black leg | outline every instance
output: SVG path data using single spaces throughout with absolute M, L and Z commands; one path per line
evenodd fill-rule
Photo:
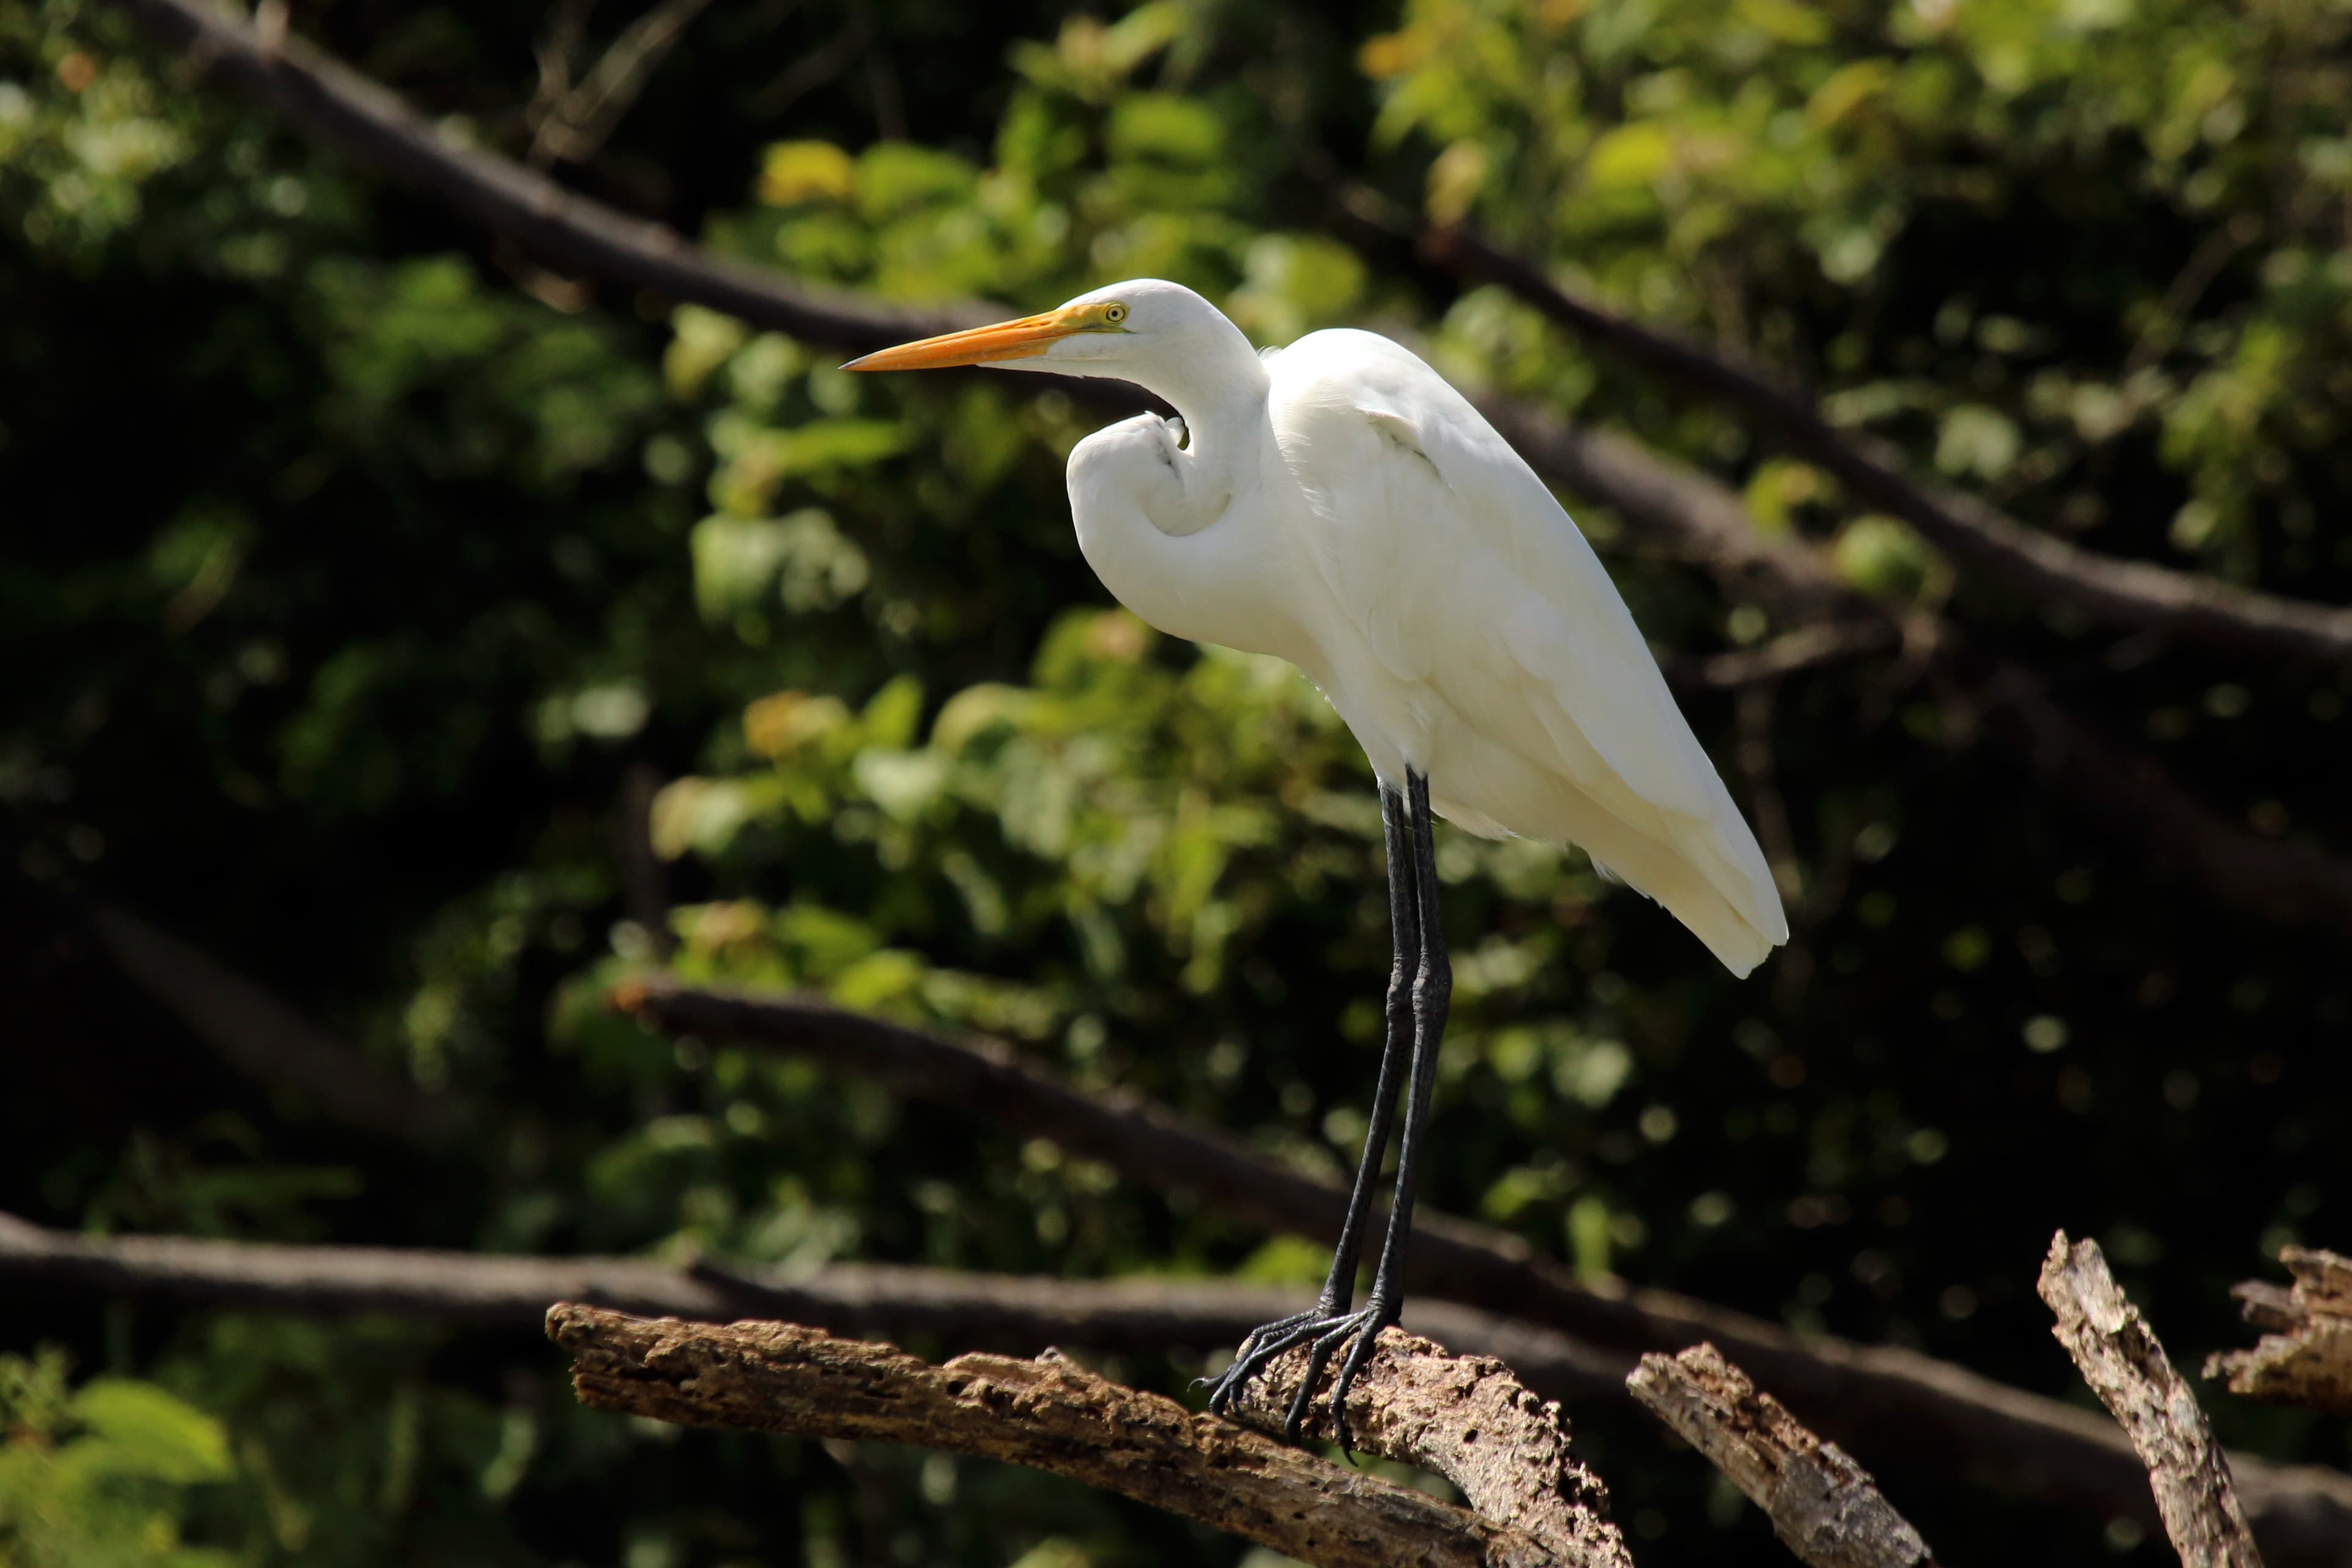
M 1379 1331 L 1398 1322 L 1402 1300 L 1402 1279 L 1434 1081 L 1450 1002 L 1452 977 L 1440 910 L 1426 776 L 1408 772 L 1421 952 L 1410 997 L 1414 1026 L 1411 1086 L 1388 1228 L 1367 1306 L 1331 1395 L 1335 1436 L 1344 1450 L 1349 1447 L 1345 1413 L 1346 1393 L 1370 1353 Z
M 1391 1129 L 1399 1084 L 1408 1057 L 1412 1011 L 1410 986 L 1418 960 L 1419 934 L 1418 900 L 1414 891 L 1415 861 L 1407 805 L 1385 788 L 1381 790 L 1392 932 L 1392 967 L 1386 1000 L 1384 1044 L 1363 1149 L 1332 1268 L 1318 1305 L 1325 1317 L 1346 1310 L 1351 1303 L 1363 1233 Z
M 1383 1054 L 1365 1146 L 1330 1275 L 1315 1310 L 1265 1325 L 1248 1335 L 1211 1394 L 1211 1408 L 1221 1412 L 1242 1385 L 1276 1357 L 1303 1342 L 1309 1346 L 1309 1366 L 1286 1416 L 1286 1432 L 1295 1441 L 1325 1363 L 1339 1346 L 1355 1340 L 1334 1393 L 1334 1429 L 1344 1449 L 1348 1445 L 1343 1399 L 1380 1330 L 1396 1322 L 1402 1300 L 1402 1269 L 1417 1171 L 1414 1156 L 1425 1121 L 1451 983 L 1439 917 L 1426 777 L 1408 770 L 1406 799 L 1381 792 L 1391 896 L 1393 954 Z M 1350 1312 L 1355 1269 L 1409 1047 L 1412 1082 L 1399 1180 L 1370 1300 L 1361 1312 Z
M 1244 1339 L 1231 1363 L 1213 1383 L 1210 1408 L 1222 1412 L 1236 1392 L 1271 1360 L 1300 1342 L 1316 1340 L 1346 1317 L 1350 1305 L 1365 1227 L 1389 1137 L 1398 1089 L 1409 1057 L 1412 1019 L 1411 983 L 1419 964 L 1418 901 L 1415 892 L 1416 858 L 1407 802 L 1384 788 L 1381 789 L 1391 921 L 1392 964 L 1387 1000 L 1384 1046 L 1364 1146 L 1330 1272 L 1315 1309 L 1261 1326 Z M 1288 1415 L 1286 1432 L 1295 1440 L 1328 1352 L 1318 1353 Z

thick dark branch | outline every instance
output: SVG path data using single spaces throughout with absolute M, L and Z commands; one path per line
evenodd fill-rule
M 428 1145 L 445 1142 L 462 1127 L 465 1118 L 458 1104 L 381 1069 L 351 1043 L 320 1029 L 274 996 L 216 961 L 119 909 L 99 904 L 89 910 L 89 924 L 125 975 L 168 1008 L 235 1068 L 271 1089 L 291 1089 L 313 1102 L 321 1113 L 344 1125 Z
M 1934 1568 L 1934 1559 L 1916 1530 L 1886 1501 L 1864 1469 L 1835 1445 L 1822 1442 L 1707 1343 L 1675 1355 L 1646 1354 L 1627 1384 L 1635 1397 L 1702 1454 L 1767 1514 L 1780 1540 L 1810 1568 Z
M 1623 1553 L 1560 1557 L 1528 1534 L 1151 1394 L 1114 1384 L 1051 1351 L 1034 1362 L 970 1353 L 937 1367 L 889 1346 L 834 1338 L 816 1330 L 765 1321 L 721 1325 L 635 1319 L 584 1306 L 560 1305 L 547 1314 L 547 1334 L 574 1356 L 574 1384 L 583 1404 L 680 1424 L 732 1426 L 789 1435 L 892 1441 L 1022 1464 L 1155 1505 L 1323 1568 L 1386 1568 L 1402 1562 L 1456 1568 L 1563 1563 L 1618 1568 Z M 1376 1360 L 1365 1375 L 1366 1398 L 1378 1402 L 1390 1386 Z
M 1234 1345 L 1253 1328 L 1310 1305 L 1306 1293 L 1221 1281 L 1153 1279 L 1089 1281 L 993 1275 L 885 1264 L 835 1264 L 803 1277 L 769 1279 L 704 1262 L 680 1270 L 629 1258 L 539 1258 L 334 1246 L 293 1246 L 150 1237 L 95 1237 L 46 1229 L 0 1213 L 0 1281 L 121 1297 L 141 1296 L 313 1316 L 377 1313 L 479 1325 L 535 1325 L 556 1301 L 586 1301 L 635 1313 L 722 1321 L 749 1317 L 782 1318 L 841 1333 L 900 1339 L 925 1335 L 961 1345 L 1030 1353 L 1058 1343 L 1109 1352 L 1212 1351 Z M 1407 1326 L 1463 1353 L 1498 1357 L 1549 1398 L 1608 1398 L 1615 1393 L 1626 1362 L 1552 1331 L 1444 1300 L 1426 1299 L 1407 1303 Z
M 2303 1406 L 2341 1415 L 2352 1415 L 2352 1258 L 2317 1249 L 2288 1246 L 2279 1256 L 2294 1279 L 2286 1289 L 2266 1281 L 2246 1281 L 2232 1289 L 2248 1321 L 2267 1331 L 2254 1349 L 2213 1353 L 2203 1371 L 2206 1378 L 2225 1378 L 2231 1393 L 2269 1403 Z
M 1900 1348 L 1801 1338 L 1775 1324 L 1683 1297 L 1612 1281 L 1590 1286 L 1512 1236 L 1422 1207 L 1407 1267 L 1412 1288 L 1533 1322 L 1627 1357 L 1712 1341 L 1780 1394 L 1806 1422 L 1883 1469 L 1906 1461 L 1940 1478 L 1954 1471 L 2019 1493 L 2158 1523 L 2137 1458 L 2119 1431 L 2093 1415 Z M 713 992 L 648 975 L 624 987 L 617 999 L 663 1031 L 786 1051 L 966 1111 L 1025 1136 L 1043 1136 L 1155 1189 L 1189 1191 L 1236 1220 L 1327 1240 L 1336 1237 L 1345 1207 L 1345 1190 L 1259 1154 L 1229 1134 L 1128 1096 L 1079 1090 L 995 1042 L 968 1042 L 842 1010 L 819 1000 Z M 2234 1458 L 2242 1491 L 2276 1564 L 2352 1564 L 2352 1476 Z
M 2126 1432 L 2145 1465 L 2166 1531 L 2186 1568 L 2259 1568 L 2262 1561 L 2233 1488 L 2231 1467 L 2186 1381 L 2172 1367 L 2152 1331 L 2116 1285 L 2095 1242 L 2086 1239 L 2070 1246 L 2063 1230 L 2055 1236 L 2039 1279 L 2039 1291 L 2057 1319 L 2053 1331 L 2094 1391 Z
M 1832 426 L 1811 400 L 1775 384 L 1759 372 L 1671 333 L 1642 324 L 1566 290 L 1530 265 L 1461 228 L 1427 228 L 1419 235 L 1422 254 L 1465 279 L 1500 285 L 1589 342 L 1738 409 L 1777 435 L 1789 448 L 1837 477 L 1858 502 L 1902 518 L 1955 561 L 2041 602 L 2064 606 L 2112 626 L 2160 631 L 2218 644 L 2335 661 L 2352 659 L 2352 611 L 2249 590 L 2209 576 L 2099 554 L 2033 529 L 1974 499 L 1928 489 L 1909 478 L 1893 449 L 1865 435 Z

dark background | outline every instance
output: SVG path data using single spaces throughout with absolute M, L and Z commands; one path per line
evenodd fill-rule
M 1316 697 L 1275 671 L 1134 635 L 1076 555 L 1059 473 L 1085 413 L 987 381 L 844 385 L 834 359 L 540 264 L 185 70 L 103 5 L 4 0 L 0 23 L 0 964 L 10 1003 L 0 1208 L 60 1227 L 536 1252 L 711 1252 L 753 1267 L 859 1258 L 1083 1276 L 1167 1270 L 1315 1279 L 1321 1260 L 947 1111 L 772 1062 L 682 1054 L 595 1009 L 597 985 L 663 942 L 622 875 L 629 773 L 671 784 L 653 812 L 681 966 L 1009 1036 L 1087 1081 L 1133 1086 L 1337 1171 L 1368 1097 L 1386 932 L 1369 773 Z M 799 273 L 912 300 L 992 296 L 1028 310 L 1117 276 L 1173 275 L 1221 299 L 1264 342 L 1344 321 L 1412 338 L 1450 373 L 1621 427 L 1744 489 L 1760 522 L 1820 543 L 1861 589 L 1954 619 L 2119 752 L 2156 763 L 2231 825 L 2347 854 L 2346 670 L 2110 629 L 1981 584 L 1725 415 L 1570 342 L 1516 303 L 1334 236 L 1326 185 L 1342 176 L 1486 229 L 1623 308 L 1757 361 L 1902 447 L 1913 467 L 2091 547 L 2334 604 L 2352 594 L 2352 239 L 2341 18 L 2265 8 L 1632 5 L 1155 5 L 1120 19 L 1056 7 L 719 2 L 693 19 L 607 140 L 551 167 L 582 192 Z M 2019 1386 L 2078 1397 L 2031 1284 L 2053 1227 L 2098 1237 L 2182 1365 L 2249 1337 L 2225 1295 L 2288 1241 L 2346 1242 L 2346 927 L 2226 905 L 2156 838 L 2037 777 L 1915 663 L 1881 656 L 1685 705 L 1791 883 L 1791 947 L 1740 985 L 1662 914 L 1562 855 L 1445 838 L 1448 917 L 1465 968 L 1424 1201 L 1513 1226 L 1542 1251 L 1818 1331 L 1916 1346 Z M 0 1539 L 30 1561 L 320 1562 L 1171 1563 L 1239 1560 L 1239 1546 L 1048 1479 L 931 1456 L 644 1431 L 573 1408 L 553 1352 L 531 1339 L 8 1295 L 0 1347 L 171 1390 L 224 1446 L 226 1479 L 0 1503 Z M 480 1121 L 438 1150 L 333 1124 L 299 1095 L 240 1076 L 114 964 L 91 921 L 107 906 L 152 920 Z M 574 79 L 634 17 L 619 9 L 299 5 L 293 27 L 492 148 L 527 153 L 545 41 L 581 25 Z M 1628 1414 L 1570 1411 L 1644 1563 L 1780 1559 L 1759 1520 Z M 2129 1530 L 1892 1469 L 1888 1488 L 1948 1560 L 2163 1560 Z M 1704 655 L 1769 636 L 1769 622 L 1570 495 L 1660 647 Z M 2223 1436 L 2273 1458 L 2347 1463 L 2345 1428 L 2211 1396 Z M 1174 1390 L 1202 1362 L 1113 1367 Z

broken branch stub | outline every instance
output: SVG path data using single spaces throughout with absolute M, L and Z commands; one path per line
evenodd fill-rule
M 2055 1235 L 2040 1276 L 2038 1290 L 2055 1316 L 2053 1331 L 2091 1388 L 2123 1427 L 2147 1469 L 2159 1516 L 2185 1568 L 2261 1568 L 2262 1562 L 2238 1500 L 2226 1459 L 2189 1386 L 2173 1367 L 2150 1327 L 2117 1286 L 2095 1241 L 2070 1243 L 2063 1229 Z
M 2285 1289 L 2265 1281 L 2246 1281 L 2232 1289 L 2249 1322 L 2268 1331 L 2252 1349 L 2216 1352 L 2203 1369 L 2207 1379 L 2224 1379 L 2230 1392 L 2268 1403 L 2299 1406 L 2341 1415 L 2352 1415 L 2352 1258 L 2319 1249 L 2288 1247 L 2281 1250 L 2280 1259 L 2294 1278 Z
M 1765 1512 L 1780 1540 L 1810 1568 L 1935 1568 L 1935 1559 L 1916 1530 L 1884 1498 L 1866 1471 L 1834 1444 L 1822 1441 L 1710 1345 L 1703 1342 L 1673 1357 L 1647 1353 L 1626 1383 L 1633 1396 L 1697 1450 Z

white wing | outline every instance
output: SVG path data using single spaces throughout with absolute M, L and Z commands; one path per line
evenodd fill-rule
M 1441 811 L 1468 827 L 1578 842 L 1601 866 L 1661 902 L 1743 976 L 1788 932 L 1765 857 L 1677 708 L 1636 625 L 1591 548 L 1543 483 L 1461 395 L 1417 357 L 1381 336 L 1352 331 L 1312 333 L 1271 361 L 1270 414 L 1283 458 L 1311 504 L 1308 547 L 1344 620 L 1360 636 L 1402 705 L 1423 717 L 1426 750 L 1421 757 Z

